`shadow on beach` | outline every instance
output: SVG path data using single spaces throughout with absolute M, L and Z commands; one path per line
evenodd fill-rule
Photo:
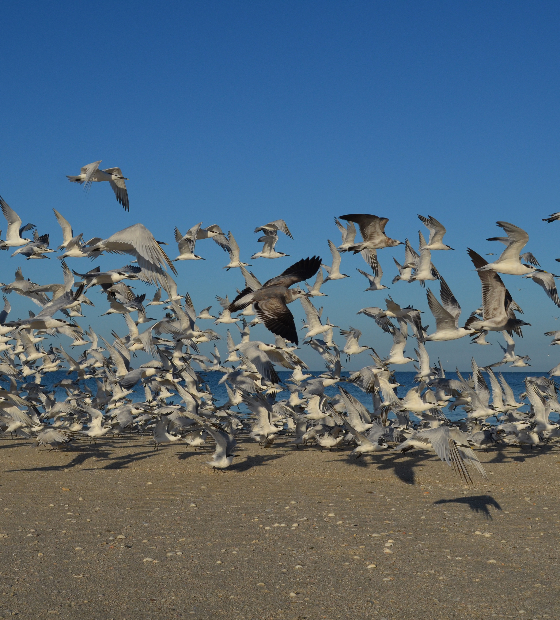
M 416 451 L 418 452 L 405 455 L 398 453 L 382 452 L 364 455 L 358 458 L 348 455 L 346 459 L 347 463 L 356 467 L 365 468 L 373 466 L 382 471 L 392 470 L 399 480 L 407 484 L 414 485 L 416 480 L 415 473 L 415 468 L 422 467 L 424 462 L 434 459 L 434 455 L 427 452 Z
M 452 499 L 442 499 L 434 502 L 434 505 L 438 505 L 450 503 L 465 504 L 474 512 L 478 514 L 482 514 L 485 518 L 490 520 L 493 518 L 490 511 L 490 507 L 494 508 L 497 510 L 501 511 L 502 509 L 499 503 L 490 495 L 478 495 L 476 496 L 464 496 Z

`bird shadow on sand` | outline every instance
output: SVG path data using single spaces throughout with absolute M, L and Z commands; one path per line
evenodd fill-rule
M 51 465 L 39 467 L 23 468 L 8 470 L 12 472 L 33 471 L 63 471 L 82 465 L 90 459 L 106 459 L 110 458 L 110 452 L 103 450 L 95 449 L 88 447 L 84 449 L 79 449 L 79 452 L 68 462 L 57 465 Z M 61 453 L 66 453 L 70 451 L 68 449 L 63 451 L 58 451 Z M 75 447 L 71 452 L 76 452 Z
M 520 446 L 496 446 L 490 449 L 490 452 L 493 453 L 492 457 L 487 463 L 523 462 L 551 452 L 558 449 L 552 445 L 543 444 L 533 447 L 535 448 Z
M 285 456 L 282 454 L 275 453 L 271 454 L 265 454 L 249 455 L 243 460 L 233 464 L 232 466 L 228 468 L 228 471 L 244 472 L 254 468 L 265 466 L 274 461 Z
M 191 450 L 186 450 L 177 455 L 178 460 L 186 460 L 191 457 L 196 456 L 206 456 L 211 458 L 214 450 L 203 449 L 199 450 L 189 449 Z
M 365 468 L 372 466 L 380 470 L 392 470 L 399 480 L 407 484 L 411 485 L 415 484 L 415 469 L 424 466 L 423 462 L 434 458 L 432 454 L 428 453 L 416 452 L 410 455 L 380 453 L 364 455 L 358 458 L 348 455 L 346 461 L 350 464 L 356 467 Z
M 452 499 L 442 499 L 434 502 L 434 505 L 440 505 L 450 503 L 465 504 L 474 512 L 478 514 L 482 514 L 486 519 L 491 520 L 493 519 L 490 509 L 491 507 L 501 511 L 502 509 L 499 503 L 490 495 L 477 495 L 475 496 L 465 496 Z
M 102 469 L 109 470 L 118 470 L 126 468 L 130 465 L 137 462 L 154 456 L 158 454 L 158 451 L 151 449 L 153 450 L 146 450 L 132 454 L 129 453 L 121 456 L 113 457 L 108 456 L 109 463 L 103 466 Z
M 26 446 L 29 446 L 29 442 L 24 440 L 10 439 L 3 439 L 0 443 L 0 450 Z

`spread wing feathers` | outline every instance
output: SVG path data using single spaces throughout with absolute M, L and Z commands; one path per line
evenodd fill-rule
M 482 475 L 486 477 L 485 471 L 473 451 L 469 448 L 462 445 L 458 445 L 458 441 L 466 444 L 466 440 L 463 441 L 464 434 L 460 431 L 444 426 L 420 431 L 414 435 L 414 438 L 431 443 L 433 448 L 440 459 L 450 465 L 466 484 L 472 484 L 472 480 L 469 473 L 466 468 L 465 463 L 475 466 Z
M 360 252 L 360 253 L 365 262 L 369 265 L 372 270 L 373 274 L 377 277 L 383 274 L 380 267 L 377 256 L 377 250 L 365 249 Z M 359 272 L 363 273 L 360 269 Z
M 322 261 L 320 257 L 312 256 L 314 257 L 302 259 L 291 266 L 278 276 L 267 281 L 263 286 L 264 287 L 280 285 L 281 286 L 289 287 L 298 282 L 306 280 L 314 276 L 320 268 Z
M 254 292 L 252 288 L 247 287 L 240 292 L 234 300 L 225 307 L 222 305 L 223 308 L 233 312 L 244 309 L 248 306 L 253 303 L 253 297 L 252 293 Z
M 511 297 L 506 289 L 502 280 L 496 272 L 490 270 L 488 271 L 478 271 L 482 286 L 483 316 L 485 320 L 492 317 L 496 317 L 503 313 L 506 313 L 507 309 L 512 302 Z M 468 253 L 476 269 L 488 264 L 488 262 L 473 250 L 469 248 Z M 468 320 L 466 325 L 468 328 Z
M 555 278 L 554 274 L 546 272 L 540 271 L 536 271 L 535 273 L 529 274 L 532 280 L 542 287 L 551 300 L 555 303 L 556 306 L 560 307 L 560 300 L 555 283 Z
M 497 226 L 501 227 L 506 233 L 508 237 L 507 240 L 508 245 L 499 258 L 498 261 L 513 259 L 518 260 L 521 251 L 527 243 L 529 239 L 529 235 L 522 229 L 514 225 L 504 221 L 498 221 Z M 492 237 L 487 240 L 497 240 L 503 242 L 503 238 Z
M 63 245 L 67 245 L 72 239 L 74 237 L 72 228 L 70 224 L 57 210 L 53 208 L 53 211 L 58 222 L 61 227 L 63 234 Z
M 474 451 L 470 448 L 465 446 L 459 445 L 455 445 L 456 449 L 462 459 L 462 461 L 468 465 L 474 466 L 484 478 L 488 478 L 487 477 L 485 470 L 483 466 L 480 462 Z
M 99 164 L 100 164 L 102 160 L 91 163 L 81 168 L 81 174 L 84 175 L 82 180 L 77 182 L 84 183 L 84 188 L 86 191 L 90 188 L 93 181 L 93 177 L 95 173 L 99 168 Z M 74 180 L 74 178 L 68 177 L 70 180 Z
M 461 308 L 457 300 L 454 296 L 444 279 L 440 277 L 440 295 L 442 304 L 445 309 L 450 315 L 454 317 L 456 325 L 458 324 L 458 320 L 461 313 Z
M 117 200 L 123 207 L 127 211 L 129 211 L 129 204 L 128 195 L 124 178 L 121 169 L 118 167 L 108 168 L 102 171 L 112 176 L 109 182 L 115 194 Z
M 253 273 L 248 270 L 242 265 L 240 269 L 245 281 L 246 287 L 252 290 L 256 290 L 261 289 L 262 285 Z
M 358 225 L 364 241 L 368 241 L 376 239 L 378 237 L 385 237 L 384 229 L 389 219 L 367 214 L 347 214 L 349 215 L 340 216 L 340 219 L 357 223 Z
M 262 226 L 255 229 L 254 233 L 261 231 L 265 232 L 274 231 L 280 231 L 284 233 L 293 240 L 293 237 L 287 226 L 286 222 L 282 219 L 279 219 Z
M 176 276 L 177 272 L 172 262 L 147 228 L 139 222 L 114 234 L 107 239 L 101 242 L 102 248 L 110 252 L 127 253 L 136 257 L 139 265 L 149 280 L 164 287 L 168 287 L 167 276 L 164 267 L 166 263 Z
M 449 439 L 449 457 L 447 462 L 452 465 L 453 469 L 466 484 L 473 484 L 472 479 L 465 465 L 465 461 L 463 460 L 463 456 L 457 445 L 453 439 Z
M 474 385 L 474 389 L 477 395 L 486 407 L 489 403 L 490 395 L 490 391 L 481 371 L 478 366 L 476 362 L 473 357 L 472 362 L 472 374 Z
M 489 376 L 492 393 L 492 404 L 495 409 L 499 410 L 503 408 L 503 393 L 499 383 L 493 371 L 489 366 L 485 369 Z
M 418 217 L 425 225 L 429 229 L 430 233 L 429 238 L 428 245 L 432 245 L 433 243 L 442 242 L 443 237 L 446 233 L 446 229 L 437 219 L 432 216 L 425 217 L 419 214 Z
M 339 390 L 345 405 L 350 423 L 355 427 L 365 422 L 367 423 L 371 423 L 371 413 L 365 408 L 363 404 L 343 388 L 339 386 Z
M 8 224 L 7 238 L 14 233 L 19 233 L 22 222 L 21 218 L 9 206 L 1 196 L 0 198 L 0 206 Z
M 298 345 L 298 338 L 294 318 L 287 306 L 283 298 L 274 296 L 255 303 L 255 309 L 258 316 L 269 330 L 273 333 L 282 337 Z
M 439 302 L 431 290 L 427 290 L 427 298 L 429 307 L 436 320 L 436 329 L 440 330 L 457 327 L 457 321 Z

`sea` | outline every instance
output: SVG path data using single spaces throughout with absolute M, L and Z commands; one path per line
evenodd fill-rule
M 224 384 L 219 384 L 224 374 L 214 371 L 212 372 L 198 372 L 199 377 L 208 385 L 209 391 L 214 395 L 216 407 L 222 405 L 229 399 Z M 63 371 L 56 371 L 43 376 L 42 383 L 48 392 L 54 390 L 58 402 L 66 399 L 67 394 L 63 387 L 56 385 L 65 379 L 75 379 L 77 374 Z M 525 378 L 544 375 L 538 372 L 502 372 L 503 376 L 512 389 L 515 396 L 518 401 L 525 390 Z M 346 381 L 352 373 L 342 372 L 340 384 L 370 410 L 372 409 L 372 397 L 353 384 Z M 396 382 L 400 385 L 397 389 L 397 396 L 402 399 L 409 389 L 419 384 L 414 381 L 415 372 L 395 372 Z M 139 382 L 128 397 L 134 402 L 142 402 L 146 399 L 143 384 Z M 442 410 L 445 416 L 451 421 L 457 421 L 466 417 L 466 412 L 460 408 L 453 411 L 446 407 Z M 280 387 L 286 386 L 291 375 L 290 371 L 278 371 L 281 382 Z M 87 379 L 82 382 L 95 394 L 97 390 L 96 379 Z M 326 395 L 331 397 L 340 393 L 336 384 L 325 389 Z M 290 393 L 286 387 L 275 397 L 277 401 L 288 398 Z M 168 404 L 180 404 L 181 400 L 178 395 L 167 399 Z M 457 374 L 453 372 L 446 372 L 446 379 L 458 379 Z M 239 407 L 239 412 L 243 416 L 249 413 L 242 403 Z M 305 373 L 317 378 L 322 372 L 309 371 Z M 552 413 L 550 418 L 552 422 L 558 420 L 558 414 Z M 469 373 L 464 373 L 462 377 L 467 378 Z

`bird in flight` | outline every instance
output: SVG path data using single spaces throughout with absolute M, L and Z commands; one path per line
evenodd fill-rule
M 97 182 L 108 181 L 113 189 L 117 200 L 123 207 L 127 211 L 129 211 L 129 203 L 128 194 L 125 181 L 129 179 L 124 177 L 120 168 L 117 167 L 100 170 L 99 165 L 102 160 L 98 160 L 81 168 L 80 176 L 72 176 L 66 175 L 69 181 L 81 184 L 84 184 L 84 188 L 87 192 L 90 189 L 92 182 Z
M 245 288 L 231 303 L 228 308 L 232 312 L 242 310 L 249 305 L 253 304 L 259 318 L 271 332 L 298 345 L 298 338 L 294 318 L 287 306 L 287 304 L 306 294 L 300 289 L 289 290 L 292 285 L 310 278 L 316 274 L 321 265 L 321 257 L 314 256 L 310 258 L 301 259 L 278 276 L 269 280 L 260 288 L 256 290 Z

